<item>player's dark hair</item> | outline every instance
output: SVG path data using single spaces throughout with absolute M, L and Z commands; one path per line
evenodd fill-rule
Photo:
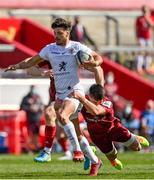
M 89 92 L 89 94 L 92 95 L 92 96 L 96 101 L 101 100 L 103 99 L 104 95 L 104 91 L 103 87 L 99 84 L 94 84 L 90 87 Z
M 51 26 L 53 29 L 61 27 L 62 28 L 66 29 L 67 30 L 71 30 L 71 22 L 66 20 L 62 18 L 59 18 L 55 19 L 55 20 L 51 25 Z

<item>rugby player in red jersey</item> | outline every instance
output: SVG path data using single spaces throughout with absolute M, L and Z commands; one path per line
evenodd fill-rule
M 55 96 L 56 92 L 55 90 L 54 79 L 52 76 L 52 68 L 49 62 L 47 61 L 43 61 L 36 66 L 30 67 L 32 68 L 27 69 L 27 74 L 31 75 L 32 76 L 40 76 L 49 77 L 50 79 L 50 87 L 49 89 L 50 101 L 48 105 L 45 109 L 44 111 L 45 119 L 45 140 L 44 144 L 45 150 L 46 153 L 42 152 L 41 153 L 42 156 L 37 160 L 40 162 L 44 162 L 51 161 L 51 157 L 50 154 L 52 147 L 54 139 L 56 135 L 56 124 L 54 116 L 53 118 L 54 114 L 52 108 L 53 107 L 49 105 L 54 101 L 55 101 Z M 51 114 L 52 111 L 52 116 Z
M 148 6 L 144 5 L 141 9 L 142 11 L 142 15 L 138 17 L 137 17 L 135 25 L 136 31 L 136 35 L 137 41 L 139 46 L 144 47 L 149 47 L 153 46 L 152 32 L 154 25 L 154 19 L 150 9 Z M 151 52 L 146 50 L 147 51 L 143 51 L 143 50 L 137 53 L 136 62 L 136 67 L 138 72 L 142 74 L 143 72 L 144 74 L 144 70 L 148 73 L 152 73 L 151 71 L 151 67 L 152 61 Z
M 83 105 L 81 112 L 83 116 L 87 123 L 87 127 L 91 138 L 93 142 L 106 156 L 111 163 L 116 169 L 121 170 L 123 167 L 122 163 L 117 159 L 117 151 L 113 143 L 114 142 L 120 142 L 134 151 L 139 151 L 141 150 L 141 146 L 145 147 L 149 147 L 149 142 L 143 137 L 142 136 L 138 136 L 129 132 L 129 130 L 122 125 L 119 119 L 114 116 L 114 111 L 112 106 L 112 102 L 105 97 L 104 96 L 104 89 L 101 85 L 97 84 L 94 84 L 90 87 L 88 96 L 86 97 L 77 92 L 72 93 L 71 95 L 75 98 L 79 100 Z

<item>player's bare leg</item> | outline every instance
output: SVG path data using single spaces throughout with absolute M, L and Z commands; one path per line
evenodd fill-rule
M 63 126 L 65 132 L 73 147 L 74 152 L 73 159 L 75 161 L 82 161 L 84 160 L 84 156 L 81 150 L 80 146 L 76 133 L 73 123 L 69 120 L 69 118 L 75 111 L 75 106 L 73 102 L 69 100 L 64 100 L 61 106 L 57 112 L 57 118 Z

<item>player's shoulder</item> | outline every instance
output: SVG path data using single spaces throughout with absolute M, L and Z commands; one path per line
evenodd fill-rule
M 78 47 L 80 49 L 82 47 L 88 47 L 86 45 L 81 43 L 82 42 L 74 41 L 70 40 L 70 45 Z
M 70 46 L 76 49 L 77 50 L 79 50 L 81 45 L 81 43 L 79 42 L 70 40 L 69 45 Z
M 54 43 L 47 44 L 45 48 L 46 48 L 46 50 L 52 53 L 57 52 L 57 49 L 58 51 L 60 47 L 54 42 Z
M 104 99 L 101 103 L 101 105 L 107 108 L 112 108 L 113 107 L 112 100 L 111 102 L 108 98 L 104 98 Z
M 137 17 L 137 20 L 140 21 L 146 18 L 142 15 L 141 15 Z
M 47 44 L 46 47 L 52 47 L 50 48 L 55 47 L 57 46 L 55 42 L 53 43 Z
M 80 45 L 81 43 L 77 41 L 73 41 L 71 40 L 68 42 L 72 45 Z
M 47 50 L 53 47 L 55 43 L 51 43 L 46 45 L 45 45 L 43 49 L 46 49 Z
M 80 50 L 89 54 L 91 54 L 92 50 L 86 45 L 79 42 L 77 42 L 76 41 L 75 46 L 78 47 L 78 51 L 80 51 Z

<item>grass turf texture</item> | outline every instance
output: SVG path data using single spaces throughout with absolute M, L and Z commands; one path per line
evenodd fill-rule
M 139 153 L 129 152 L 125 153 L 119 154 L 119 159 L 123 162 L 124 169 L 120 171 L 117 170 L 112 167 L 107 160 L 104 155 L 100 154 L 99 155 L 103 161 L 104 165 L 101 168 L 97 177 L 89 177 L 88 175 L 89 171 L 83 171 L 83 163 L 75 163 L 71 161 L 58 161 L 57 158 L 62 154 L 52 154 L 52 161 L 47 163 L 37 163 L 33 161 L 34 155 L 22 155 L 18 156 L 8 155 L 0 155 L 0 179 L 154 179 L 154 154 L 150 153 Z

